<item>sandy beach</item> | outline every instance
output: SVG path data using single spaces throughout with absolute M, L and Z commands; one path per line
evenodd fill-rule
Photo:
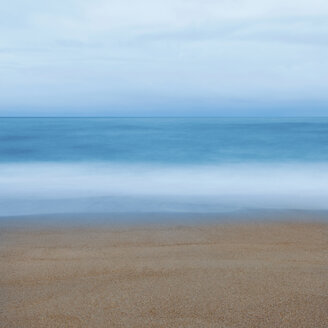
M 1 228 L 0 235 L 0 327 L 186 327 L 278 327 L 313 328 L 328 327 L 328 223 L 281 223 L 253 223 L 158 227 L 146 226 L 119 228 L 100 227 L 78 228 Z

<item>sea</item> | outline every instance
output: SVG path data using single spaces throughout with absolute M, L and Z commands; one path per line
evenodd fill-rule
M 231 213 L 243 210 L 328 210 L 328 117 L 264 118 L 221 118 L 217 117 L 197 118 L 100 118 L 0 118 L 0 216 L 4 217 L 28 215 L 80 214 L 141 213 Z

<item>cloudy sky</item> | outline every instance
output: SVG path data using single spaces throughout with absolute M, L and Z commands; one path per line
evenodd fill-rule
M 328 0 L 114 0 L 59 0 L 55 1 L 33 0 L 0 0 L 0 115 L 119 115 L 328 115 Z

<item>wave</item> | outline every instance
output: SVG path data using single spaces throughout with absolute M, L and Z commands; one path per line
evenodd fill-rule
M 205 165 L 185 165 L 167 166 L 139 164 L 86 163 L 24 163 L 0 164 L 0 215 L 9 215 L 63 212 L 119 212 L 144 211 L 157 212 L 161 211 L 200 212 L 210 212 L 249 208 L 314 209 L 328 209 L 328 163 L 314 164 L 236 164 L 211 166 Z

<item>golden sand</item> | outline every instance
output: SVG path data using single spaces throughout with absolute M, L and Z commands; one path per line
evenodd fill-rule
M 328 327 L 328 224 L 318 223 L 265 223 L 257 224 L 218 225 L 173 227 L 146 227 L 119 229 L 100 228 L 76 229 L 0 229 L 0 327 L 172 327 L 278 327 L 313 328 Z

